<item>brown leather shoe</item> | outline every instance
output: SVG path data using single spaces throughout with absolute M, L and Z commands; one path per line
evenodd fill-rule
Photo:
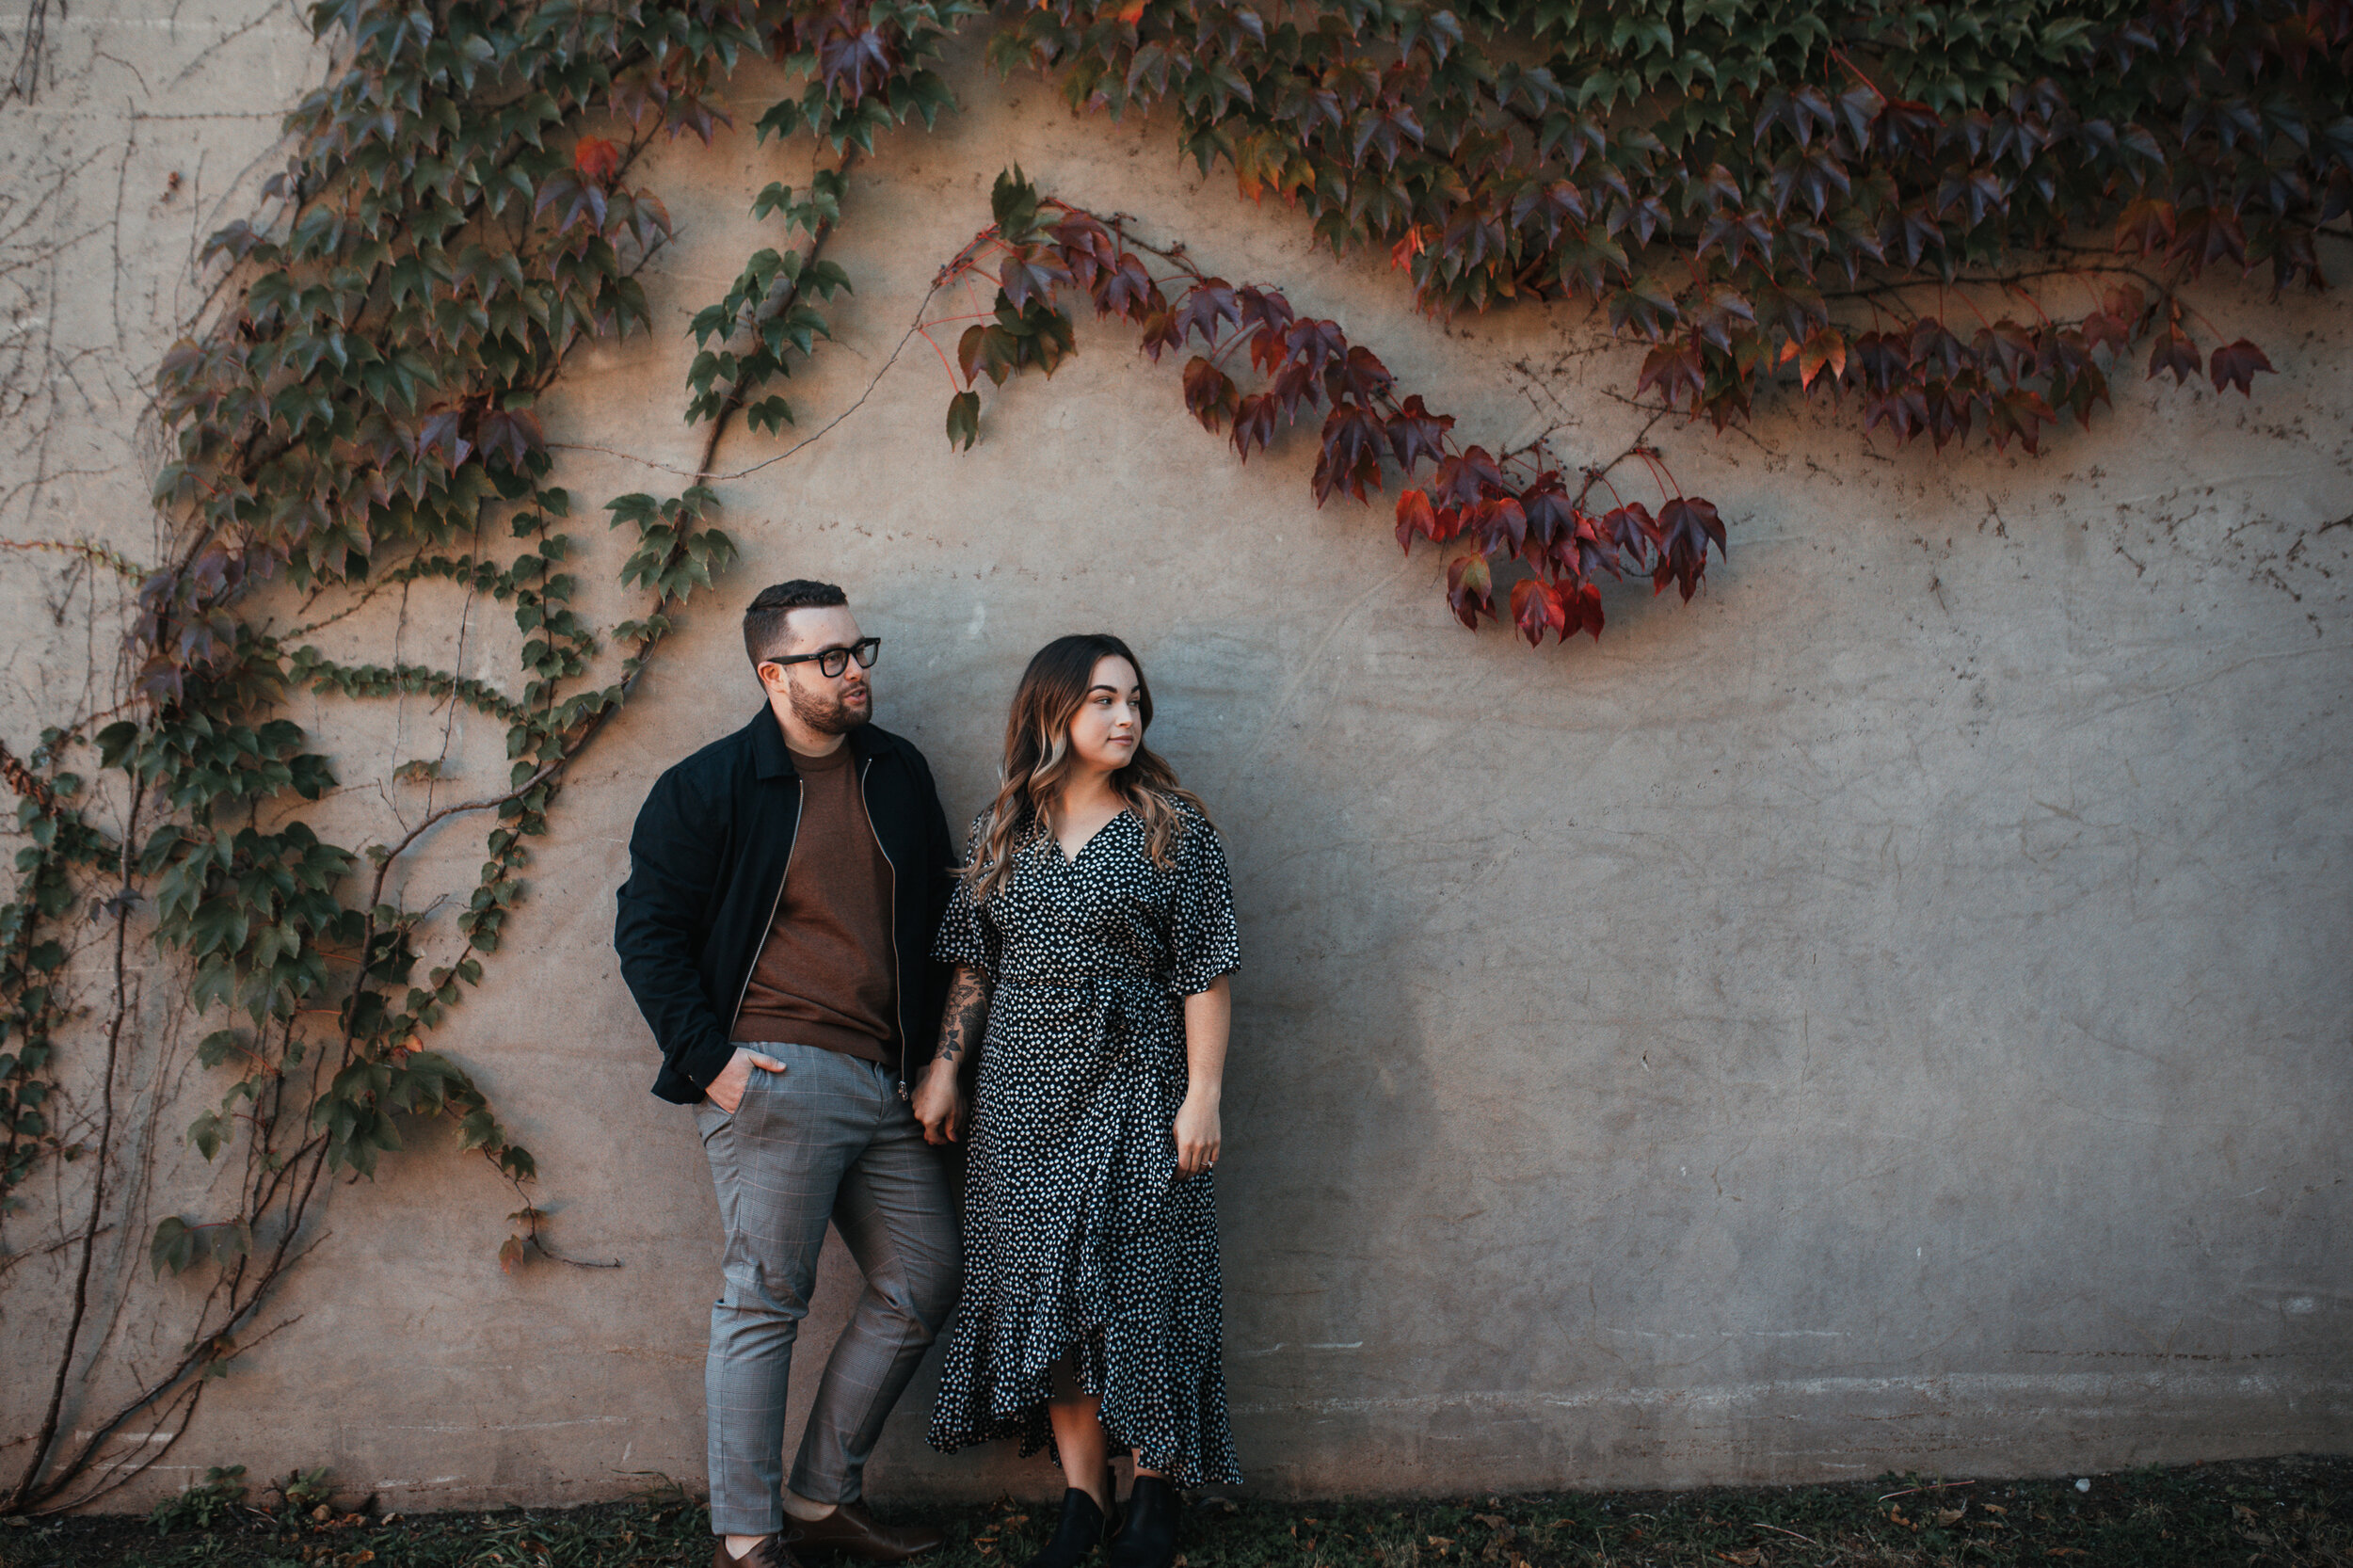
M 739 1557 L 728 1553 L 725 1536 L 720 1536 L 714 1542 L 713 1568 L 799 1568 L 782 1535 L 763 1537 L 748 1553 Z
M 840 1503 L 832 1513 L 818 1521 L 793 1520 L 792 1546 L 804 1552 L 839 1552 L 877 1563 L 894 1563 L 933 1550 L 944 1544 L 944 1532 L 935 1528 L 886 1527 L 875 1521 L 860 1501 Z

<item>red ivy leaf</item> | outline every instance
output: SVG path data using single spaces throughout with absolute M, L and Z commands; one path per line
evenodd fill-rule
M 1484 555 L 1471 554 L 1459 557 L 1449 565 L 1448 574 L 1449 606 L 1465 628 L 1476 632 L 1481 615 L 1493 618 L 1495 614 L 1492 597 L 1492 575 L 1489 564 Z
M 1240 408 L 1237 388 L 1231 377 L 1220 371 L 1206 358 L 1194 355 L 1186 365 L 1182 376 L 1186 407 L 1208 431 L 1215 433 L 1221 429 L 1223 421 L 1233 419 Z
M 827 90 L 840 89 L 853 104 L 879 88 L 890 73 L 892 55 L 880 29 L 871 26 L 854 31 L 835 27 L 817 49 L 821 75 Z
M 2119 252 L 2132 251 L 2149 253 L 2163 250 L 2172 240 L 2176 231 L 2175 210 L 2171 202 L 2153 198 L 2142 198 L 2128 204 L 2121 215 L 2115 236 L 2115 248 Z
M 1249 342 L 1250 359 L 1254 368 L 1262 374 L 1272 374 L 1288 360 L 1287 331 L 1270 327 L 1262 326 L 1252 330 Z
M 2148 375 L 2151 379 L 2168 369 L 2176 375 L 2178 386 L 2199 376 L 2201 368 L 2201 355 L 2193 343 L 2178 326 L 2170 326 L 2155 336 L 2149 363 Z
M 1165 309 L 1162 294 L 1139 259 L 1130 253 L 1122 253 L 1114 265 L 1102 270 L 1092 290 L 1098 312 L 1141 320 Z
M 2274 373 L 2273 367 L 2263 351 L 2249 341 L 2243 338 L 2234 343 L 2217 348 L 2211 357 L 2209 368 L 2214 386 L 2218 392 L 2230 385 L 2236 385 L 2242 393 L 2251 397 L 2251 377 L 2256 373 Z
M 526 472 L 526 462 L 531 453 L 544 448 L 545 441 L 541 427 L 536 416 L 527 410 L 484 412 L 476 424 L 476 445 L 483 453 L 503 455 L 510 470 L 518 473 Z
M 1987 406 L 1987 429 L 1998 451 L 2006 450 L 2009 440 L 2015 436 L 2029 454 L 2038 454 L 2041 425 L 2056 422 L 2057 415 L 2041 393 L 2025 388 L 2013 388 Z
M 1553 632 L 1558 636 L 1563 632 L 1565 622 L 1563 607 L 1549 584 L 1531 577 L 1514 584 L 1510 596 L 1510 608 L 1514 624 L 1532 648 L 1540 645 L 1546 631 Z
M 1214 344 L 1220 323 L 1239 324 L 1240 316 L 1236 291 L 1222 279 L 1210 278 L 1196 283 L 1180 300 L 1175 311 L 1174 324 L 1178 343 L 1193 332 L 1198 331 L 1205 344 Z
M 1234 292 L 1241 325 L 1246 328 L 1275 334 L 1278 338 L 1288 330 L 1296 314 L 1285 297 L 1280 292 L 1246 285 Z
M 1329 320 L 1303 320 L 1294 323 L 1288 332 L 1286 341 L 1289 352 L 1306 367 L 1310 374 L 1321 374 L 1329 362 L 1338 359 L 1347 352 L 1347 339 L 1337 323 Z
M 1000 273 L 1000 285 L 1008 301 L 1018 311 L 1024 310 L 1032 299 L 1048 303 L 1057 287 L 1071 280 L 1069 270 L 1050 248 L 1042 245 L 1029 245 L 1016 248 L 1004 259 Z
M 1927 429 L 1929 417 L 1925 392 L 1919 385 L 1911 385 L 1872 399 L 1865 404 L 1865 435 L 1869 434 L 1884 422 L 1900 443 Z
M 1908 334 L 1872 331 L 1859 335 L 1852 346 L 1852 353 L 1862 383 L 1866 389 L 1883 395 L 1893 392 L 1898 384 L 1910 379 L 1913 366 L 1910 338 Z
M 608 139 L 592 136 L 583 136 L 574 146 L 573 168 L 583 180 L 601 185 L 609 184 L 618 171 L 621 156 L 619 148 Z
M 1302 405 L 1311 408 L 1320 401 L 1321 395 L 1312 374 L 1305 363 L 1292 361 L 1286 364 L 1274 379 L 1270 392 L 1287 420 L 1297 420 Z
M 1345 488 L 1361 502 L 1367 501 L 1366 488 L 1382 488 L 1381 454 L 1385 442 L 1385 428 L 1380 413 L 1361 405 L 1345 403 L 1335 406 L 1322 429 L 1321 453 L 1312 482 L 1319 507 L 1335 489 Z
M 1655 387 L 1670 408 L 1689 400 L 1695 408 L 1704 392 L 1705 381 L 1698 344 L 1680 340 L 1658 344 L 1647 355 L 1634 393 L 1638 398 Z
M 1278 413 L 1277 400 L 1272 393 L 1261 393 L 1241 400 L 1233 418 L 1231 439 L 1241 459 L 1246 462 L 1254 446 L 1262 448 L 1271 443 Z
M 1474 446 L 1464 453 L 1442 457 L 1430 487 L 1433 494 L 1453 507 L 1462 508 L 1473 505 L 1487 495 L 1501 492 L 1505 488 L 1498 464 L 1483 447 Z
M 2120 353 L 2130 345 L 2132 327 L 2130 319 L 2105 310 L 2089 314 L 2082 323 L 2081 335 L 2087 350 L 2098 349 L 2104 346 Z
M 1372 351 L 1362 346 L 1351 346 L 1344 359 L 1326 365 L 1325 383 L 1327 394 L 1336 402 L 1345 398 L 1368 405 L 1386 396 L 1393 386 L 1394 379 L 1385 365 Z
M 1827 385 L 1835 390 L 1844 376 L 1848 359 L 1848 349 L 1843 336 L 1835 327 L 1824 326 L 1806 339 L 1799 353 L 1801 386 L 1809 393 L 1817 379 L 1828 372 Z
M 1560 571 L 1587 581 L 1603 569 L 1615 577 L 1620 575 L 1619 547 L 1607 532 L 1603 520 L 1580 509 L 1573 511 L 1571 526 L 1553 545 L 1552 556 Z
M 415 456 L 421 459 L 426 452 L 439 448 L 444 455 L 448 466 L 453 469 L 463 463 L 472 449 L 472 444 L 459 434 L 463 410 L 446 410 L 428 415 L 418 427 L 413 449 Z
M 1678 497 L 1666 504 L 1658 517 L 1659 560 L 1654 570 L 1654 593 L 1662 591 L 1669 581 L 1674 582 L 1688 603 L 1705 572 L 1708 545 L 1712 539 L 1721 553 L 1725 544 L 1725 531 L 1714 504 L 1699 498 Z
M 1452 416 L 1431 414 L 1418 393 L 1405 399 L 1399 411 L 1388 420 L 1387 432 L 1391 449 L 1401 468 L 1409 472 L 1422 457 L 1436 462 L 1445 457 L 1444 441 L 1455 422 Z
M 1562 627 L 1559 639 L 1565 641 L 1581 630 L 1589 633 L 1597 641 L 1604 628 L 1605 618 L 1599 588 L 1591 582 L 1575 584 L 1564 583 L 1556 584 L 1554 590 L 1562 609 Z
M 1415 535 L 1433 539 L 1437 537 L 1437 520 L 1427 493 L 1417 488 L 1407 488 L 1399 497 L 1396 511 L 1396 536 L 1402 550 L 1409 554 Z
M 1476 533 L 1479 545 L 1484 551 L 1503 553 L 1508 557 L 1521 553 L 1526 547 L 1528 529 L 1526 512 L 1517 498 L 1505 495 L 1482 501 L 1470 512 L 1466 525 Z
M 2175 234 L 2168 255 L 2169 263 L 2185 264 L 2193 276 L 2216 262 L 2227 259 L 2243 265 L 2246 262 L 2246 234 L 2237 212 L 2230 207 L 2198 206 L 2179 214 Z
M 1135 258 L 1122 253 L 1102 223 L 1087 213 L 1073 213 L 1053 227 L 1053 240 L 1076 285 L 1094 292 L 1100 277 L 1125 260 L 1134 262 Z M 1138 272 L 1142 271 L 1141 262 L 1135 262 Z
M 1559 544 L 1575 536 L 1577 515 L 1556 472 L 1546 472 L 1521 496 L 1531 558 L 1538 552 L 1552 552 Z
M 1156 364 L 1162 351 L 1182 345 L 1184 332 L 1177 327 L 1175 312 L 1163 307 L 1148 311 L 1143 320 L 1141 347 Z
M 1659 538 L 1658 524 L 1643 504 L 1637 502 L 1625 504 L 1604 515 L 1601 521 L 1607 536 L 1629 562 L 1639 567 L 1648 561 Z

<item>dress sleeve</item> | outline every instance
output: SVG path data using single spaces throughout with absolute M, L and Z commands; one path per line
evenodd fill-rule
M 959 875 L 953 883 L 931 956 L 936 962 L 976 968 L 994 978 L 994 966 L 990 960 L 990 946 L 984 927 L 985 914 L 972 900 L 968 882 Z M 963 864 L 968 867 L 981 851 L 988 814 L 985 810 L 976 818 L 968 836 Z
M 1219 836 L 1208 819 L 1188 813 L 1176 853 L 1179 879 L 1175 894 L 1171 936 L 1174 965 L 1172 979 L 1178 995 L 1189 996 L 1207 990 L 1216 979 L 1240 968 L 1238 931 L 1228 870 Z

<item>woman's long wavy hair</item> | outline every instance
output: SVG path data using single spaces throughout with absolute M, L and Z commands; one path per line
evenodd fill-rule
M 1147 732 L 1154 709 L 1149 686 L 1135 653 L 1120 638 L 1107 633 L 1064 635 L 1033 655 L 1018 686 L 1008 717 L 1000 780 L 977 853 L 963 872 L 977 902 L 984 902 L 1009 878 L 1017 853 L 1048 832 L 1051 810 L 1077 761 L 1069 742 L 1073 721 L 1087 696 L 1096 663 L 1112 655 L 1126 660 L 1136 672 L 1142 725 Z M 1145 744 L 1141 733 L 1131 760 L 1112 776 L 1111 784 L 1145 828 L 1147 853 L 1155 865 L 1167 869 L 1183 824 L 1177 804 L 1203 810 L 1198 799 L 1180 786 L 1174 769 Z

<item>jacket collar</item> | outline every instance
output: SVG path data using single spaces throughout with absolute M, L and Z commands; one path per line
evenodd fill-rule
M 762 703 L 744 731 L 751 744 L 756 777 L 762 781 L 798 776 L 780 726 L 767 705 Z M 863 760 L 885 749 L 885 737 L 871 721 L 851 731 L 846 741 L 854 756 Z

